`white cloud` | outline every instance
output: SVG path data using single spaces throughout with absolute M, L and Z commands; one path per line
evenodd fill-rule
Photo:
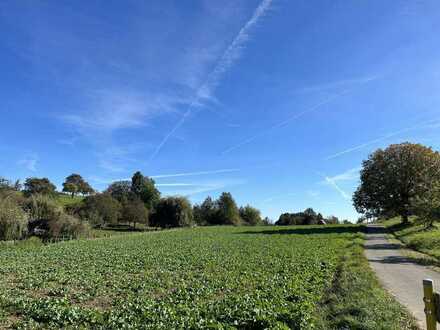
M 186 102 L 184 98 L 162 94 L 154 95 L 136 92 L 132 90 L 111 89 L 99 90 L 88 94 L 89 104 L 86 111 L 79 113 L 66 115 L 61 117 L 67 122 L 78 128 L 80 132 L 87 135 L 96 132 L 111 132 L 119 129 L 140 127 L 146 125 L 150 119 L 164 113 L 175 112 L 176 106 Z
M 260 18 L 262 18 L 270 7 L 272 0 L 262 0 L 250 19 L 241 29 L 232 42 L 226 49 L 213 70 L 208 75 L 205 81 L 198 89 L 192 101 L 188 106 L 187 110 L 176 124 L 165 136 L 155 149 L 149 160 L 153 160 L 161 150 L 166 143 L 185 122 L 192 113 L 195 107 L 199 106 L 207 101 L 217 101 L 213 93 L 220 82 L 225 72 L 229 70 L 236 61 L 240 59 L 242 51 L 247 41 L 249 40 L 251 31 L 258 22 Z
M 18 165 L 25 167 L 28 171 L 35 172 L 37 171 L 37 164 L 39 160 L 39 158 L 37 154 L 30 154 L 23 158 L 18 161 Z

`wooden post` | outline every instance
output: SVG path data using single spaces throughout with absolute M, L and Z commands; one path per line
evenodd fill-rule
M 437 329 L 436 324 L 437 323 L 436 316 L 436 312 L 434 298 L 433 285 L 433 281 L 430 279 L 426 279 L 424 280 L 423 281 L 423 285 L 424 297 L 423 299 L 425 304 L 425 308 L 424 311 L 426 316 L 426 320 L 427 330 L 435 330 Z

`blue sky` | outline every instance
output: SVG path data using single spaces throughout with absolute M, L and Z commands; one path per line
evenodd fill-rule
M 195 203 L 210 195 L 215 197 L 223 191 L 231 191 L 239 204 L 253 204 L 265 215 L 276 220 L 281 212 L 298 211 L 310 206 L 325 214 L 355 220 L 357 215 L 351 204 L 351 195 L 358 183 L 360 162 L 377 148 L 404 141 L 419 142 L 438 149 L 440 144 L 440 3 L 436 1 L 289 1 L 285 0 L 115 1 L 20 1 L 0 2 L 0 109 L 2 117 L 0 175 L 13 179 L 47 175 L 58 187 L 71 172 L 81 173 L 97 189 L 103 189 L 113 180 L 129 178 L 136 169 L 155 178 L 163 195 L 187 195 Z

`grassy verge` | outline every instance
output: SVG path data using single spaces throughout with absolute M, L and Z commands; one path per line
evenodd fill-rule
M 428 229 L 413 216 L 408 224 L 402 224 L 399 217 L 382 222 L 386 228 L 399 240 L 407 247 L 436 258 L 438 260 L 440 260 L 440 229 L 439 224 L 435 223 L 433 228 Z
M 346 253 L 342 258 L 341 262 L 335 274 L 332 287 L 326 292 L 325 299 L 322 301 L 320 309 L 321 318 L 319 326 L 320 329 L 363 329 L 367 330 L 388 329 L 417 329 L 414 319 L 408 314 L 406 310 L 387 293 L 382 289 L 363 254 L 363 249 L 360 241 L 356 241 L 353 245 L 348 248 Z

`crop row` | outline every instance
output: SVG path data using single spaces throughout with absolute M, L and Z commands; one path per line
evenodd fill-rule
M 341 252 L 358 233 L 313 234 L 303 235 L 288 228 L 272 227 L 223 227 L 212 227 L 127 235 L 93 240 L 73 241 L 26 249 L 3 249 L 0 253 L 0 318 L 5 325 L 33 328 L 85 327 L 104 328 L 165 328 L 307 328 L 313 325 L 316 305 L 322 297 L 323 291 L 331 282 Z

